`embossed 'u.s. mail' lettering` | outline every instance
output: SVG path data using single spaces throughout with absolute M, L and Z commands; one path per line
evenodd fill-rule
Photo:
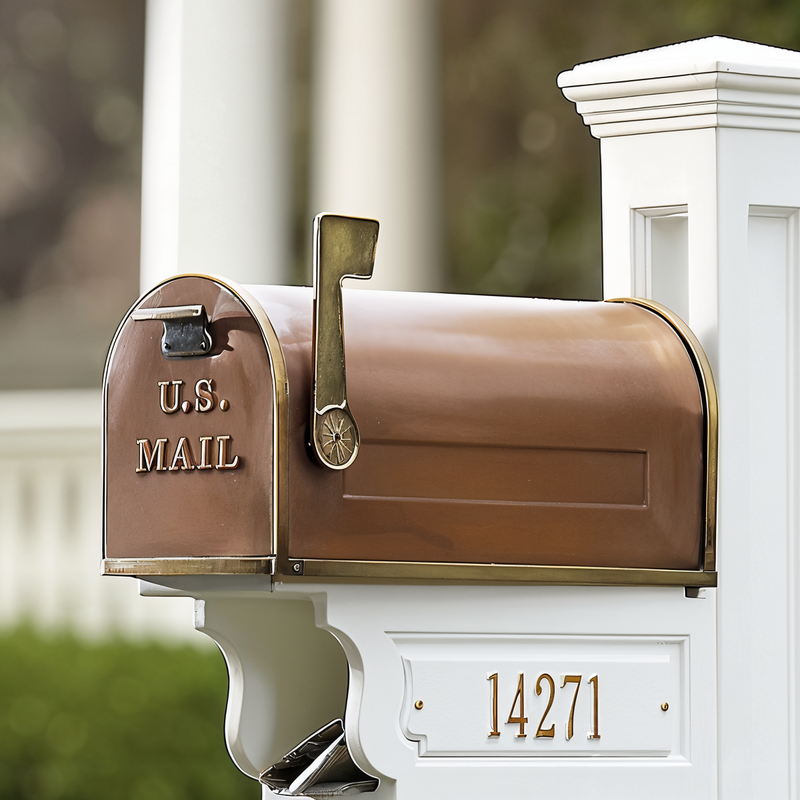
M 152 443 L 149 437 L 136 438 L 137 452 L 136 473 L 202 470 L 230 470 L 239 468 L 239 455 L 233 455 L 230 434 L 216 435 L 202 435 L 193 439 L 180 435 L 173 447 L 168 437 L 157 437 Z M 184 382 L 180 380 L 158 381 L 158 400 L 161 411 L 170 415 L 180 411 L 187 414 L 191 412 L 207 413 L 218 407 L 223 413 L 231 407 L 227 399 L 219 399 L 212 378 L 202 378 L 195 383 L 193 400 L 183 399 Z

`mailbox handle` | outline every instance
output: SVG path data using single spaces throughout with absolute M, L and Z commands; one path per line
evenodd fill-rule
M 345 277 L 368 279 L 372 276 L 379 226 L 376 220 L 320 214 L 314 219 L 313 240 L 314 283 L 313 342 L 314 383 L 312 405 L 311 438 L 312 448 L 319 462 L 329 468 L 339 470 L 347 468 L 356 459 L 360 441 L 359 432 L 347 402 L 345 366 L 343 309 L 341 285 Z
M 208 320 L 204 305 L 171 306 L 137 309 L 131 312 L 131 318 L 136 321 L 158 320 L 163 322 L 164 329 L 161 341 L 161 352 L 167 358 L 178 358 L 204 356 L 210 352 L 212 343 L 208 328 Z

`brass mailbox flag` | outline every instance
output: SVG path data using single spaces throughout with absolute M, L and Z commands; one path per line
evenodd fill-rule
M 357 425 L 348 406 L 345 369 L 343 310 L 341 284 L 345 277 L 368 279 L 372 276 L 379 226 L 376 220 L 321 214 L 315 218 L 313 236 L 314 288 L 313 339 L 314 384 L 311 420 L 313 449 L 321 465 L 337 470 L 345 469 L 353 463 L 358 453 L 360 439 Z

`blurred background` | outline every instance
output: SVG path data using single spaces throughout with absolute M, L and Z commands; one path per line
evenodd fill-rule
M 221 731 L 227 681 L 222 658 L 205 638 L 192 630 L 191 600 L 138 598 L 135 580 L 100 579 L 100 390 L 105 354 L 117 324 L 140 293 L 142 136 L 146 9 L 145 0 L 0 0 L 0 798 L 171 800 L 260 796 L 258 788 L 227 760 Z M 653 5 L 630 0 L 428 0 L 295 0 L 283 5 L 285 20 L 279 36 L 286 48 L 286 104 L 279 117 L 286 133 L 279 195 L 288 230 L 284 256 L 268 273 L 274 281 L 308 283 L 311 218 L 320 210 L 364 213 L 351 193 L 334 208 L 339 187 L 352 189 L 362 177 L 347 161 L 346 142 L 358 142 L 358 112 L 348 108 L 346 95 L 332 103 L 346 45 L 334 22 L 339 10 L 370 9 L 372 26 L 401 2 L 417 10 L 405 20 L 406 46 L 386 56 L 426 100 L 388 131 L 376 158 L 393 163 L 374 203 L 389 202 L 398 169 L 422 173 L 408 192 L 425 216 L 394 235 L 392 206 L 377 214 L 386 230 L 377 261 L 398 288 L 588 299 L 601 298 L 599 148 L 556 86 L 557 74 L 579 63 L 715 33 L 800 50 L 800 6 L 792 0 L 685 0 Z M 406 101 L 379 83 L 366 110 L 375 118 L 383 95 Z M 150 0 L 151 18 L 181 0 Z M 252 169 L 253 185 L 269 184 L 276 176 Z M 381 75 L 372 60 L 354 69 Z

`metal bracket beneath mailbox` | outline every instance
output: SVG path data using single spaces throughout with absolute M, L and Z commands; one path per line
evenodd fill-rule
M 258 781 L 269 788 L 276 795 L 294 797 L 338 797 L 373 792 L 378 788 L 379 781 L 361 770 L 354 762 L 348 749 L 342 719 L 336 719 L 325 725 L 291 750 L 279 761 L 261 773 Z
M 133 310 L 131 317 L 135 321 L 152 320 L 163 321 L 164 329 L 161 341 L 161 353 L 167 358 L 177 358 L 203 356 L 210 352 L 212 341 L 207 328 L 208 319 L 203 305 L 186 305 Z

